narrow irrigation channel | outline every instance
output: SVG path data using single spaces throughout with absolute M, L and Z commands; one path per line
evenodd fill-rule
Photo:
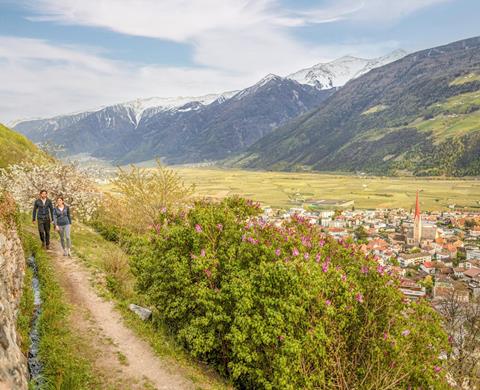
M 36 262 L 34 256 L 28 257 L 28 264 L 31 268 L 33 272 L 32 283 L 32 287 L 34 295 L 34 311 L 30 333 L 30 348 L 28 354 L 28 368 L 30 376 L 30 380 L 34 388 L 41 386 L 41 376 L 42 366 L 38 356 L 40 340 L 39 329 L 39 319 L 42 309 L 42 302 L 40 292 L 40 284 L 38 272 L 38 267 Z

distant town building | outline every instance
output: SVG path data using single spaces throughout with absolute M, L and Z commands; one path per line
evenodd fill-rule
M 405 268 L 406 267 L 413 266 L 424 263 L 425 262 L 430 262 L 432 258 L 431 254 L 427 252 L 419 252 L 421 253 L 405 254 L 406 253 L 399 254 L 398 259 L 399 262 L 401 267 Z
M 408 298 L 412 300 L 416 300 L 420 298 L 422 298 L 426 296 L 426 288 L 420 285 L 419 284 L 407 279 L 402 279 L 400 283 L 400 291 Z
M 308 199 L 304 202 L 308 205 L 312 207 L 325 208 L 342 208 L 353 207 L 354 205 L 354 200 L 349 200 L 329 199 Z
M 413 224 L 409 225 L 407 231 L 406 237 L 406 241 L 407 245 L 411 246 L 422 247 L 422 242 L 428 245 L 429 243 L 434 241 L 438 236 L 438 231 L 437 227 L 434 222 L 428 221 L 425 223 L 423 223 L 421 213 L 419 199 L 419 192 L 417 191 L 416 195 L 415 212 L 413 222 Z
M 417 189 L 416 198 L 416 202 L 414 219 L 413 234 L 413 241 L 414 245 L 419 246 L 422 238 L 422 221 L 419 202 L 419 193 Z
M 476 247 L 467 247 L 466 250 L 466 259 L 469 260 L 480 259 L 480 248 Z

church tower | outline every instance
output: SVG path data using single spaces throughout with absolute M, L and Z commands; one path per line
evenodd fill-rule
M 419 192 L 417 189 L 416 198 L 416 202 L 414 220 L 414 224 L 413 237 L 414 245 L 419 246 L 422 238 L 422 222 L 420 209 L 419 200 Z

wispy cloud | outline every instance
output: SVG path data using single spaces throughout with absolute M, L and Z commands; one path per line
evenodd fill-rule
M 232 89 L 236 89 L 252 81 L 235 74 L 206 68 L 147 66 L 139 66 L 130 62 L 113 61 L 93 52 L 89 52 L 83 47 L 55 45 L 42 40 L 7 37 L 0 36 L 0 121 L 10 121 L 18 118 L 47 116 L 79 110 L 84 110 L 140 97 L 187 95 L 199 95 L 211 92 L 222 92 L 226 86 Z
M 383 19 L 391 22 L 419 9 L 445 0 L 410 0 L 391 2 L 380 0 L 366 0 L 362 1 L 344 0 L 331 1 L 313 9 L 287 9 L 277 0 L 120 0 L 19 0 L 30 12 L 30 19 L 70 25 L 78 25 L 107 29 L 121 34 L 147 37 L 184 43 L 192 46 L 194 67 L 150 66 L 108 59 L 101 48 L 66 46 L 43 40 L 14 37 L 0 37 L 0 114 L 2 120 L 26 116 L 48 115 L 97 106 L 140 97 L 182 95 L 194 95 L 246 87 L 268 73 L 286 74 L 322 61 L 327 61 L 346 54 L 375 56 L 397 47 L 396 42 L 353 42 L 345 44 L 319 45 L 304 42 L 292 34 L 295 27 L 315 23 L 332 23 L 339 20 L 373 21 Z
M 270 27 L 276 26 L 291 27 L 313 23 L 330 23 L 347 19 L 381 22 L 392 22 L 419 10 L 436 4 L 456 0 L 399 0 L 395 1 L 375 0 L 329 0 L 320 6 L 287 8 L 282 6 L 278 0 L 204 0 L 200 1 L 178 0 L 81 0 L 38 0 L 33 2 L 24 0 L 25 5 L 38 14 L 30 20 L 52 21 L 61 23 L 101 27 L 125 34 L 173 40 L 185 42 L 207 32 L 220 30 L 233 31 L 259 26 Z

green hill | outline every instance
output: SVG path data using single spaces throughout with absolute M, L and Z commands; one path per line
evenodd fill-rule
M 348 83 L 331 97 L 318 109 L 306 114 L 263 138 L 232 162 L 235 166 L 278 170 L 361 171 L 378 174 L 448 175 L 461 176 L 480 174 L 480 36 L 411 54 L 397 61 L 374 70 Z
M 18 163 L 24 160 L 38 157 L 48 159 L 47 155 L 38 148 L 30 141 L 25 137 L 1 124 L 0 125 L 0 168 L 4 168 L 8 165 Z

